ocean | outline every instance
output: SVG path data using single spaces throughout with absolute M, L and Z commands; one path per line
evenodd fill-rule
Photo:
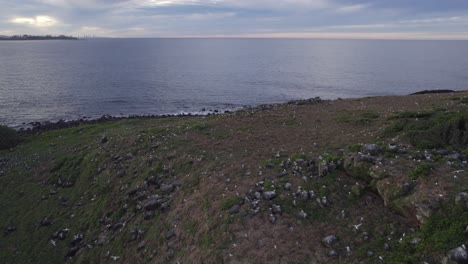
M 233 110 L 252 105 L 286 102 L 290 100 L 318 97 L 329 99 L 389 95 L 403 95 L 423 90 L 447 89 L 468 90 L 468 41 L 329 40 L 293 39 L 89 39 L 76 41 L 17 41 L 0 42 L 0 124 L 18 126 L 31 122 L 56 121 L 60 119 L 96 118 L 107 114 L 116 116 L 191 113 L 207 113 L 211 111 Z

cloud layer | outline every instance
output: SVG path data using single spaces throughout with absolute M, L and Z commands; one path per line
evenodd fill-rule
M 468 39 L 468 1 L 452 0 L 391 0 L 213 0 L 18 0 L 12 1 L 0 0 L 0 34 L 54 34 L 93 35 L 105 37 L 217 37 L 312 37 L 355 38 L 453 39 Z

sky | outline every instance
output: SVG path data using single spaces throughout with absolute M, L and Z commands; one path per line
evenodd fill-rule
M 350 38 L 393 39 L 468 39 L 468 0 L 242 0 L 0 0 L 0 35 L 26 34 L 55 35 L 61 34 L 78 36 L 117 37 L 233 37 L 298 38 Z

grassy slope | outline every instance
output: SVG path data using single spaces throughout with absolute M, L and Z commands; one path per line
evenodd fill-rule
M 164 263 L 171 260 L 186 262 L 245 262 L 249 261 L 291 263 L 326 261 L 328 250 L 320 244 L 321 237 L 330 233 L 339 233 L 341 249 L 351 245 L 354 254 L 340 261 L 351 262 L 366 258 L 367 250 L 372 250 L 376 256 L 367 260 L 377 261 L 379 255 L 393 255 L 382 249 L 386 238 L 415 226 L 386 208 L 374 193 L 368 192 L 360 198 L 349 198 L 350 187 L 358 181 L 339 171 L 320 181 L 302 184 L 309 188 L 320 189 L 324 186 L 323 195 L 328 195 L 336 201 L 331 209 L 323 210 L 300 204 L 312 217 L 305 221 L 297 220 L 289 195 L 283 192 L 277 203 L 282 205 L 285 212 L 280 223 L 272 226 L 268 221 L 268 212 L 263 212 L 256 218 L 240 215 L 231 216 L 225 210 L 243 198 L 246 192 L 258 181 L 264 179 L 278 185 L 286 182 L 275 178 L 276 171 L 264 169 L 266 161 L 271 160 L 279 150 L 286 157 L 307 157 L 312 158 L 360 143 L 386 141 L 382 137 L 384 128 L 395 123 L 389 117 L 396 111 L 423 111 L 443 107 L 447 109 L 467 111 L 463 99 L 450 99 L 451 95 L 425 95 L 410 97 L 370 98 L 324 102 L 317 105 L 283 105 L 267 111 L 254 112 L 246 111 L 233 115 L 142 120 L 134 119 L 49 132 L 25 138 L 23 143 L 12 151 L 0 151 L 0 157 L 9 160 L 0 177 L 0 227 L 15 226 L 17 231 L 4 235 L 0 241 L 0 258 L 6 263 L 62 263 L 75 234 L 84 234 L 84 246 L 72 261 L 87 263 L 113 262 L 110 256 L 118 256 L 120 261 L 131 263 L 153 261 Z M 150 220 L 144 220 L 143 216 L 126 195 L 129 190 L 142 184 L 144 180 L 153 175 L 160 177 L 167 183 L 179 181 L 181 185 L 171 196 L 170 210 L 160 211 Z M 352 224 L 358 223 L 365 217 L 370 241 L 360 239 L 363 234 L 354 230 Z M 70 229 L 64 241 L 56 240 L 56 247 L 49 241 L 53 232 L 65 228 Z M 106 236 L 106 244 L 97 247 L 93 242 L 101 236 Z M 72 187 L 56 187 L 57 180 L 73 183 Z M 449 192 L 457 192 L 467 187 L 465 174 L 462 184 Z M 165 236 L 170 229 L 175 229 L 176 237 L 168 240 Z M 45 217 L 52 221 L 52 226 L 38 226 Z M 135 229 L 144 230 L 144 234 L 136 239 L 132 236 Z M 301 184 L 301 179 L 287 179 L 295 186 Z M 125 221 L 123 227 L 114 224 Z M 100 142 L 103 137 L 109 140 L 105 143 Z M 374 202 L 368 205 L 369 196 Z M 108 230 L 106 224 L 114 226 Z

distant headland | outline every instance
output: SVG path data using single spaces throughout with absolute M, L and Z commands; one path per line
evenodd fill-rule
M 0 41 L 6 41 L 10 40 L 10 41 L 14 40 L 16 41 L 21 40 L 19 41 L 36 40 L 78 40 L 78 38 L 71 36 L 60 35 L 58 36 L 47 35 L 43 36 L 37 35 L 14 35 L 12 36 L 0 36 Z

